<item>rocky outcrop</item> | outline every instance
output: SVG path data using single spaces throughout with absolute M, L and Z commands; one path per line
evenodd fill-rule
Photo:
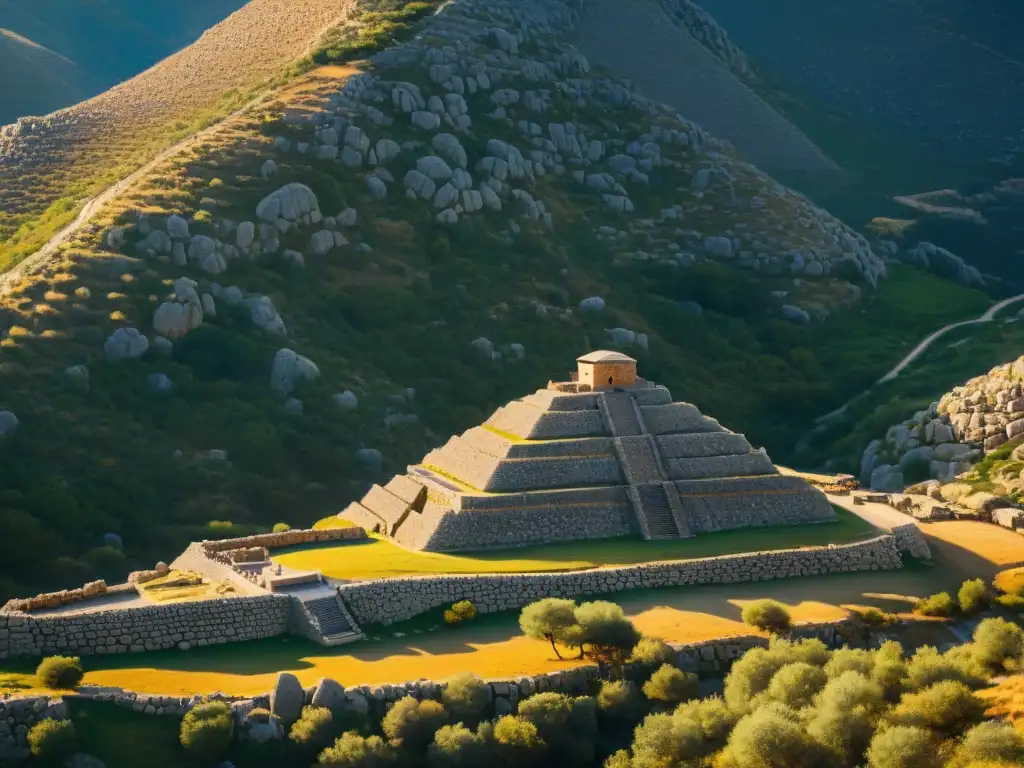
M 1006 443 L 1024 437 L 1024 356 L 1011 363 L 1004 364 L 955 388 L 925 409 L 916 413 L 909 419 L 888 429 L 885 436 L 872 441 L 865 450 L 861 462 L 861 483 L 874 490 L 893 492 L 901 491 L 907 485 L 929 478 L 946 483 L 969 469 L 977 460 Z M 1022 479 L 1006 477 L 1012 487 L 1021 487 Z

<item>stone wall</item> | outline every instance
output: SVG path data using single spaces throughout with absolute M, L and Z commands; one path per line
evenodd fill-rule
M 651 434 L 716 432 L 721 430 L 721 426 L 716 420 L 702 415 L 697 407 L 691 404 L 682 402 L 662 405 L 645 405 L 640 408 L 644 423 Z
M 359 528 L 317 530 L 311 529 L 292 530 L 280 533 L 261 534 L 239 538 L 202 542 L 204 549 L 211 553 L 231 550 L 263 547 L 269 550 L 313 542 L 331 541 L 366 538 L 366 532 Z
M 27 736 L 29 729 L 38 722 L 45 719 L 60 720 L 68 719 L 67 706 L 61 698 L 51 698 L 46 696 L 0 700 L 0 764 L 10 761 L 27 759 L 29 755 Z
M 930 548 L 921 530 L 913 523 L 894 527 L 892 531 L 898 550 L 918 559 L 931 559 Z
M 600 411 L 596 409 L 589 410 L 551 411 L 545 412 L 534 406 L 521 401 L 512 401 L 507 405 L 498 409 L 485 423 L 495 428 L 525 439 L 548 439 L 602 436 L 606 434 Z
M 665 463 L 669 476 L 673 480 L 679 480 L 776 474 L 777 472 L 769 457 L 761 451 L 755 451 L 742 454 L 705 456 L 702 457 L 665 459 Z
M 102 580 L 85 583 L 84 587 L 50 593 L 43 593 L 27 598 L 10 600 L 1 608 L 0 612 L 8 612 L 12 611 L 21 612 L 45 609 L 83 601 L 102 596 L 108 592 L 106 583 Z
M 126 653 L 209 645 L 272 637 L 287 632 L 290 598 L 266 595 L 163 605 L 149 605 L 135 608 L 66 615 L 36 616 L 21 614 L 0 614 L 0 659 L 63 653 L 79 655 Z
M 634 589 L 717 583 L 733 583 L 827 573 L 900 568 L 902 564 L 893 536 L 885 535 L 866 541 L 847 545 L 733 555 L 711 558 L 596 569 L 576 572 L 412 577 L 343 585 L 338 591 L 360 625 L 391 623 L 407 619 L 432 609 L 466 599 L 472 600 L 483 613 L 519 608 L 541 598 L 554 596 L 574 598 Z
M 722 455 L 745 454 L 751 452 L 751 445 L 743 435 L 725 431 L 721 432 L 661 435 L 656 438 L 658 448 L 665 459 L 697 458 Z
M 835 513 L 825 496 L 798 477 L 774 475 L 766 475 L 758 477 L 681 481 L 675 483 L 679 493 L 680 503 L 689 523 L 690 530 L 695 534 L 749 527 L 787 525 L 835 521 Z

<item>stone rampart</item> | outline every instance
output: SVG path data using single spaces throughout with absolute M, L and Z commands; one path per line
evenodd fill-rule
M 466 495 L 459 498 L 459 509 L 479 511 L 488 510 L 502 510 L 511 508 L 528 509 L 543 507 L 557 507 L 569 504 L 595 504 L 604 502 L 627 503 L 628 499 L 625 486 L 595 486 L 586 488 L 556 489 L 538 491 L 484 495 Z
M 682 480 L 760 475 L 773 475 L 778 473 L 767 455 L 759 450 L 750 453 L 740 454 L 669 459 L 663 461 L 672 480 Z
M 546 412 L 522 401 L 514 401 L 499 409 L 487 420 L 486 424 L 525 439 L 547 439 L 598 436 L 605 435 L 604 425 L 598 409 Z
M 125 653 L 209 645 L 265 638 L 285 634 L 288 625 L 289 598 L 267 595 L 148 606 L 65 615 L 38 616 L 11 614 L 0 614 L 0 659 L 57 654 L 82 655 Z
M 600 437 L 569 439 L 561 439 L 546 441 L 514 442 L 482 427 L 475 427 L 464 433 L 460 438 L 478 451 L 500 458 L 532 458 L 576 456 L 612 455 L 614 451 L 612 438 Z
M 51 593 L 43 593 L 27 598 L 16 598 L 9 601 L 1 608 L 0 612 L 23 612 L 46 609 L 87 600 L 105 595 L 108 591 L 107 584 L 102 580 L 86 583 L 83 587 Z
M 542 410 L 553 411 L 566 411 L 589 410 L 597 408 L 597 395 L 593 393 L 567 394 L 554 392 L 543 388 L 521 399 Z
M 926 539 L 917 525 L 911 523 L 891 528 L 898 550 L 918 559 L 931 559 L 931 551 Z
M 320 530 L 308 529 L 291 530 L 286 532 L 261 534 L 239 538 L 201 542 L 204 549 L 210 553 L 249 548 L 264 547 L 269 550 L 313 542 L 334 541 L 338 540 L 366 538 L 366 532 L 358 528 Z
M 483 613 L 519 608 L 538 599 L 552 596 L 573 598 L 636 589 L 715 583 L 734 583 L 827 573 L 900 568 L 902 564 L 893 536 L 885 535 L 866 541 L 847 545 L 733 555 L 711 558 L 596 569 L 574 572 L 412 577 L 343 585 L 338 591 L 360 625 L 391 623 L 407 619 L 432 609 L 466 599 L 472 600 Z
M 786 525 L 829 522 L 835 520 L 835 513 L 825 496 L 796 477 L 776 475 L 764 475 L 757 477 L 680 481 L 675 482 L 679 494 L 680 504 L 692 532 L 696 534 L 750 527 Z
M 712 456 L 743 454 L 751 452 L 751 445 L 742 434 L 723 431 L 686 434 L 659 435 L 655 440 L 664 459 L 674 459 L 697 458 Z

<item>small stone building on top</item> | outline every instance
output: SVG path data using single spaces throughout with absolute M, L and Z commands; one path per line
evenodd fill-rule
M 742 434 L 734 434 L 687 402 L 673 402 L 669 389 L 638 377 L 636 360 L 615 351 L 596 351 L 578 358 L 578 370 L 567 382 L 549 382 L 547 387 L 499 408 L 485 423 L 453 438 L 383 486 L 374 485 L 361 501 L 352 503 L 338 516 L 388 537 L 412 550 L 457 551 L 518 546 L 639 534 L 648 539 L 684 538 L 720 530 L 833 521 L 836 515 L 824 495 L 798 477 L 780 475 L 763 449 L 754 449 Z

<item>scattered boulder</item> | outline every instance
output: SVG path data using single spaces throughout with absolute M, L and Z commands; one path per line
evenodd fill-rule
M 186 240 L 190 239 L 190 235 L 188 222 L 180 216 L 176 215 L 171 215 L 167 220 L 166 224 L 167 232 L 170 238 L 177 240 Z
M 298 720 L 305 702 L 305 691 L 296 676 L 289 673 L 283 672 L 279 674 L 270 698 L 270 709 L 272 714 L 280 719 L 281 723 L 286 727 Z
M 172 392 L 174 388 L 174 384 L 169 377 L 162 373 L 154 373 L 149 375 L 147 380 L 150 390 L 159 394 L 166 394 Z
M 13 412 L 6 410 L 0 411 L 0 439 L 8 437 L 14 434 L 19 426 L 19 420 Z
M 267 196 L 257 205 L 256 214 L 258 219 L 273 224 L 280 219 L 290 222 L 316 223 L 312 221 L 314 212 L 319 214 L 319 206 L 316 196 L 309 187 L 300 183 L 290 183 Z
M 283 348 L 276 353 L 272 366 L 270 381 L 271 388 L 287 395 L 292 393 L 300 382 L 314 380 L 320 376 L 319 368 L 311 360 L 298 354 L 291 349 Z
M 335 394 L 332 399 L 337 406 L 345 410 L 355 410 L 358 406 L 358 398 L 352 391 L 347 390 L 343 392 Z
M 108 338 L 104 344 L 104 352 L 108 360 L 119 360 L 139 358 L 149 350 L 149 339 L 135 328 L 130 327 L 116 329 Z
M 603 298 L 599 296 L 586 298 L 579 303 L 579 311 L 582 313 L 599 312 L 605 310 L 605 302 Z
M 383 469 L 383 460 L 381 452 L 377 449 L 367 448 L 363 448 L 356 451 L 356 459 L 363 465 L 379 474 Z
M 64 374 L 69 380 L 73 386 L 84 391 L 88 391 L 90 387 L 90 377 L 88 368 L 84 365 L 75 365 L 65 369 Z
M 328 678 L 321 678 L 312 697 L 311 705 L 315 707 L 325 707 L 336 713 L 344 709 L 346 704 L 345 688 L 335 681 Z
M 261 295 L 255 295 L 246 299 L 241 303 L 249 310 L 251 320 L 254 326 L 265 332 L 275 336 L 287 336 L 286 326 L 269 297 Z M 225 289 L 225 299 L 227 293 L 230 289 Z

